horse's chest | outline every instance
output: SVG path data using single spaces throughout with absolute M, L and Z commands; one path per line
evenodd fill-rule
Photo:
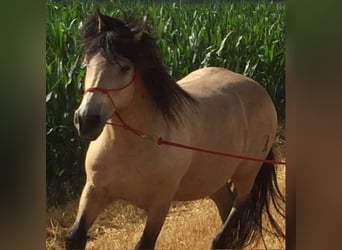
M 174 158 L 168 158 L 168 160 L 163 160 L 162 155 L 154 153 L 153 155 L 141 153 L 133 157 L 127 157 L 135 154 L 127 154 L 123 158 L 124 154 L 112 154 L 111 157 L 102 158 L 102 164 L 96 165 L 94 164 L 87 172 L 88 177 L 93 182 L 104 187 L 108 195 L 114 199 L 122 199 L 127 200 L 142 208 L 146 208 L 153 200 L 164 192 L 171 192 L 175 185 L 184 173 L 182 165 Z

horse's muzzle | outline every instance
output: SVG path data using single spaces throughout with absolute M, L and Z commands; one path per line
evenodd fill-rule
M 100 134 L 102 131 L 103 127 L 103 123 L 100 115 L 88 114 L 81 116 L 77 109 L 74 114 L 74 125 L 76 128 L 80 137 L 91 140 L 95 140 Z

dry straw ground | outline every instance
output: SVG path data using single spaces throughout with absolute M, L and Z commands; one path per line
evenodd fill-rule
M 214 203 L 209 198 L 197 201 L 181 203 L 176 201 L 171 208 L 156 245 L 156 249 L 209 249 L 213 238 L 222 226 Z M 89 232 L 89 238 L 87 244 L 87 249 L 95 250 L 104 249 L 133 249 L 141 235 L 146 217 L 143 211 L 125 202 L 116 202 L 106 209 L 97 219 Z M 63 249 L 65 235 L 68 229 L 72 224 L 76 214 L 77 208 L 77 202 L 73 202 L 61 207 L 48 209 L 46 219 L 46 248 L 51 250 L 54 249 Z M 265 232 L 264 237 L 267 249 L 285 249 L 285 244 L 284 240 L 278 239 L 270 233 Z M 278 179 L 281 190 L 285 195 L 285 167 L 281 165 L 278 169 Z M 265 249 L 265 243 L 261 240 L 252 249 Z M 280 216 L 276 216 L 277 220 L 282 226 L 285 232 L 285 222 Z M 277 147 L 278 155 L 282 158 L 284 147 Z M 267 221 L 263 228 L 270 229 Z

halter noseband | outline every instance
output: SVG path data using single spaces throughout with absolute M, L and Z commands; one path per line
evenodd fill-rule
M 114 113 L 107 118 L 107 120 L 114 116 L 115 115 L 117 115 L 121 121 L 121 117 L 118 115 L 117 108 L 114 101 L 110 95 L 110 92 L 119 91 L 126 89 L 128 87 L 136 80 L 137 76 L 136 77 L 137 73 L 135 68 L 134 67 L 133 75 L 132 79 L 127 84 L 122 87 L 118 88 L 110 88 L 92 87 L 88 88 L 83 92 L 83 96 L 89 92 L 94 92 L 98 91 L 104 93 L 102 94 L 106 94 L 111 102 L 114 109 Z M 108 123 L 109 122 L 105 123 L 108 124 Z

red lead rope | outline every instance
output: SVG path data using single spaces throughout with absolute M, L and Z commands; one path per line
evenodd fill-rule
M 157 139 L 151 135 L 147 135 L 141 131 L 130 126 L 124 121 L 117 111 L 115 113 L 122 124 L 107 123 L 107 124 L 121 127 L 133 133 L 134 134 L 143 138 L 151 140 L 155 142 L 159 145 L 167 145 L 175 147 L 182 148 L 205 153 L 222 156 L 232 158 L 247 160 L 272 164 L 286 165 L 287 164 L 283 161 L 279 161 L 249 157 L 237 155 L 226 153 L 195 147 L 182 144 L 169 141 L 165 140 L 160 137 Z
M 282 161 L 269 160 L 243 156 L 226 153 L 215 151 L 205 149 L 196 147 L 189 146 L 181 144 L 163 140 L 162 138 L 159 138 L 157 142 L 159 146 L 163 144 L 181 148 L 189 149 L 190 150 L 202 152 L 215 155 L 223 156 L 227 157 L 240 159 L 254 161 L 272 164 L 280 164 L 285 165 L 286 163 Z

